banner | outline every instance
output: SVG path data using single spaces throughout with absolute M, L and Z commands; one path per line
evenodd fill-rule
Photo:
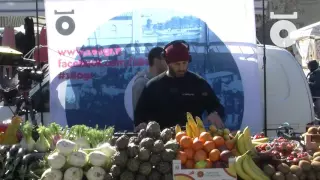
M 247 125 L 257 130 L 262 130 L 262 114 L 259 75 L 256 52 L 256 44 L 253 0 L 214 0 L 210 1 L 200 0 L 196 1 L 168 0 L 157 1 L 149 0 L 46 0 L 45 2 L 50 72 L 50 109 L 51 121 L 64 125 L 84 124 L 94 126 L 114 125 L 117 130 L 132 130 L 133 126 L 132 118 L 133 116 L 131 91 L 136 74 L 148 67 L 147 56 L 150 49 L 156 46 L 163 46 L 170 41 L 182 39 L 190 43 L 190 49 L 193 60 L 189 66 L 190 70 L 199 74 L 205 78 L 212 87 L 224 106 L 227 114 L 225 121 L 227 127 L 235 130 Z

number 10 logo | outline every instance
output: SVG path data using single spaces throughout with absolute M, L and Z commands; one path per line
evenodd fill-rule
M 280 47 L 285 48 L 289 47 L 294 44 L 294 39 L 293 41 L 290 37 L 290 33 L 296 30 L 297 30 L 295 24 L 288 20 L 283 20 L 286 19 L 296 19 L 298 18 L 298 14 L 299 13 L 295 12 L 292 14 L 275 14 L 274 12 L 270 12 L 270 19 L 279 19 L 279 21 L 278 21 L 274 24 L 273 25 L 270 30 L 270 37 L 272 41 L 275 45 Z M 280 33 L 281 33 L 282 30 L 284 30 L 288 33 L 286 37 L 281 37 Z

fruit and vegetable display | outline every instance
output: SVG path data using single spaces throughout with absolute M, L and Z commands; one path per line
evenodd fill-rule
M 173 167 L 176 163 L 180 164 L 183 171 L 192 174 L 196 173 L 199 179 L 213 179 L 207 176 L 217 173 L 222 169 L 227 175 L 229 179 L 258 180 L 315 180 L 320 179 L 320 129 L 316 127 L 310 127 L 306 133 L 302 135 L 301 141 L 288 139 L 281 137 L 273 138 L 267 137 L 262 133 L 252 135 L 249 127 L 245 127 L 242 131 L 231 132 L 226 128 L 220 129 L 213 125 L 205 127 L 200 118 L 187 113 L 187 123 L 161 129 L 159 123 L 152 121 L 139 125 L 138 132 L 114 132 L 114 127 L 94 128 L 83 125 L 77 125 L 70 127 L 62 127 L 55 123 L 44 126 L 35 127 L 17 117 L 12 118 L 11 122 L 1 129 L 0 138 L 0 179 L 7 180 L 132 180 L 159 180 L 188 179 L 188 177 L 181 176 L 181 170 L 179 176 L 175 176 Z M 305 141 L 309 137 L 309 144 Z M 312 149 L 307 147 L 312 144 Z

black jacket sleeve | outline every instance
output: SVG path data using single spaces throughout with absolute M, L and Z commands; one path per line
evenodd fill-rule
M 312 77 L 313 75 L 312 79 L 310 76 L 310 80 L 309 83 L 310 89 L 320 89 L 320 70 L 316 70 L 313 74 Z
M 134 111 L 134 122 L 135 126 L 140 125 L 138 124 L 145 122 L 146 124 L 149 120 L 150 116 L 150 108 L 152 104 L 151 103 L 152 100 L 150 96 L 150 87 L 145 87 L 142 92 L 140 97 L 138 100 L 136 107 Z
M 216 111 L 222 119 L 225 115 L 224 111 L 224 108 L 220 102 L 220 101 L 216 95 L 214 91 L 206 81 L 204 83 L 204 88 L 207 95 L 207 97 L 203 100 L 205 101 L 204 103 L 208 114 L 209 114 Z

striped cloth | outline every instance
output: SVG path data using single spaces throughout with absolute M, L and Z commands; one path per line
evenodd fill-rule
M 0 16 L 0 27 L 4 27 L 8 26 L 15 27 L 21 27 L 19 26 L 24 25 L 24 18 L 26 17 L 20 16 Z

